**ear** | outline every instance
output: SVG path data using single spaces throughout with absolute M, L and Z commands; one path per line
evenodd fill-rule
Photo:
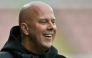
M 29 35 L 28 29 L 29 31 L 28 25 L 25 23 L 21 23 L 21 30 L 25 35 Z

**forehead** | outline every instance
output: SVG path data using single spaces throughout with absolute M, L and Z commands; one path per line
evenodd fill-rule
M 55 19 L 54 13 L 52 9 L 53 8 L 47 7 L 49 6 L 46 7 L 42 6 L 44 7 L 40 7 L 38 13 L 39 13 L 38 17 L 42 19 L 46 19 L 44 18 L 49 19 L 47 18 L 51 19 Z
M 55 19 L 53 11 L 51 7 L 47 5 L 31 5 L 28 10 L 28 17 L 31 19 Z
M 41 15 L 37 17 L 40 19 L 55 19 L 55 17 L 53 13 L 44 13 Z

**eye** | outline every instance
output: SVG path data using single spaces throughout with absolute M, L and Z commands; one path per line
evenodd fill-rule
M 44 20 L 40 20 L 40 23 L 44 24 L 47 23 L 47 20 L 43 19 Z
M 53 20 L 52 23 L 55 23 Z
M 53 25 L 55 23 L 55 19 L 53 19 L 52 21 Z
M 46 23 L 46 20 L 42 20 L 41 23 Z

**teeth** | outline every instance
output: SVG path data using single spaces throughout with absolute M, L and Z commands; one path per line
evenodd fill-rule
M 49 36 L 47 37 L 53 36 L 51 34 L 47 34 L 43 36 Z

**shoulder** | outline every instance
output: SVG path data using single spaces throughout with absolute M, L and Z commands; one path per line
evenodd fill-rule
M 67 58 L 65 56 L 57 54 L 56 57 L 57 58 Z
M 0 58 L 13 58 L 13 56 L 8 52 L 0 52 Z

